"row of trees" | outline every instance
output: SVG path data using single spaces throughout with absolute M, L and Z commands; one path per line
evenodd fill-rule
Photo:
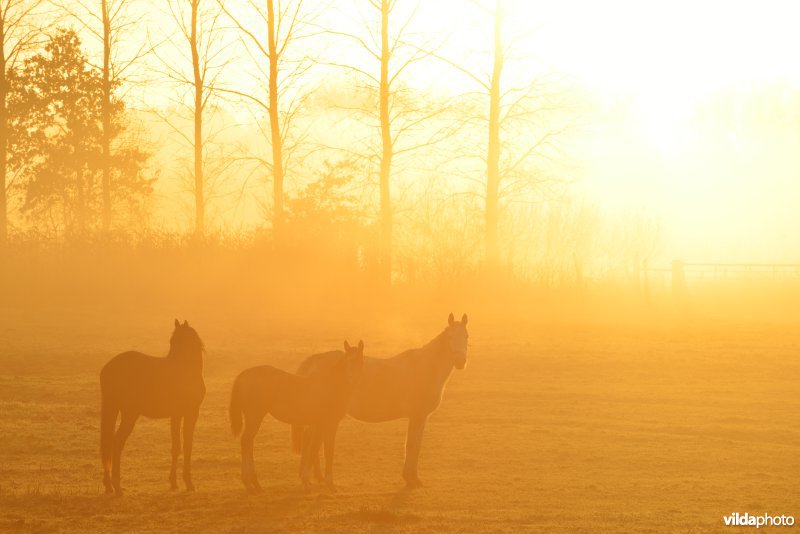
M 350 23 L 339 28 L 319 23 L 335 8 L 301 0 L 278 1 L 167 0 L 169 18 L 164 37 L 141 38 L 148 28 L 147 10 L 156 6 L 135 0 L 71 0 L 67 2 L 36 0 L 0 0 L 0 243 L 7 239 L 8 190 L 16 182 L 24 185 L 23 211 L 32 218 L 58 218 L 65 233 L 110 232 L 120 211 L 141 209 L 152 187 L 154 174 L 148 167 L 146 145 L 131 126 L 123 92 L 137 82 L 131 74 L 144 57 L 177 86 L 189 88 L 190 98 L 177 100 L 192 114 L 192 135 L 175 126 L 193 150 L 194 233 L 201 237 L 206 231 L 209 132 L 205 120 L 218 103 L 247 105 L 262 122 L 268 157 L 252 155 L 241 158 L 264 165 L 272 184 L 271 212 L 273 236 L 279 240 L 287 219 L 287 158 L 294 157 L 304 126 L 297 126 L 315 69 L 337 69 L 352 74 L 356 89 L 367 96 L 354 112 L 377 127 L 375 140 L 359 151 L 360 160 L 378 185 L 379 267 L 385 281 L 391 280 L 394 219 L 393 189 L 398 158 L 457 139 L 446 147 L 452 159 L 479 159 L 483 168 L 484 258 L 489 269 L 498 265 L 503 198 L 542 180 L 531 165 L 563 130 L 542 116 L 561 105 L 538 76 L 507 83 L 504 77 L 510 55 L 501 0 L 475 4 L 481 18 L 492 22 L 491 59 L 485 66 L 459 63 L 441 42 L 417 39 L 413 31 L 416 12 L 396 0 L 365 0 L 353 4 L 355 12 L 338 14 L 354 20 L 360 4 L 365 27 L 358 33 Z M 476 89 L 438 98 L 421 95 L 409 80 L 416 65 L 433 62 Z M 225 72 L 237 68 L 231 46 L 246 51 L 246 67 L 253 79 L 239 85 Z M 71 24 L 96 40 L 103 60 L 96 62 L 83 51 L 77 32 L 62 27 Z M 355 53 L 345 61 L 326 52 L 320 41 L 350 46 Z M 318 147 L 303 153 L 310 158 Z

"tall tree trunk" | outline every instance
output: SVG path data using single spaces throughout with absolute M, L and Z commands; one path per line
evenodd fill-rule
M 487 267 L 492 271 L 497 267 L 499 258 L 498 246 L 499 192 L 500 177 L 499 172 L 500 146 L 500 82 L 503 64 L 503 55 L 501 33 L 502 15 L 500 9 L 500 0 L 496 0 L 494 27 L 494 57 L 490 91 L 489 125 L 488 133 L 487 170 L 487 185 L 485 203 L 485 239 Z
M 85 190 L 85 172 L 82 157 L 78 156 L 76 159 L 77 163 L 76 168 L 76 207 L 75 220 L 77 228 L 77 233 L 78 237 L 83 238 L 85 233 L 86 226 L 85 222 L 86 218 L 86 199 L 87 193 Z
M 111 157 L 110 153 L 111 135 L 111 77 L 110 66 L 111 56 L 111 24 L 108 6 L 108 0 L 101 0 L 103 31 L 103 56 L 102 81 L 103 85 L 102 106 L 102 124 L 103 128 L 102 139 L 102 225 L 103 231 L 107 233 L 111 226 Z
M 204 105 L 203 98 L 204 94 L 203 81 L 200 69 L 200 62 L 197 38 L 197 22 L 200 0 L 192 0 L 191 24 L 190 41 L 192 58 L 195 94 L 194 113 L 194 179 L 195 183 L 194 187 L 196 211 L 195 226 L 195 234 L 198 238 L 204 235 L 204 199 L 203 156 L 203 143 L 202 132 L 203 110 Z
M 3 249 L 7 243 L 8 229 L 7 173 L 8 133 L 8 123 L 6 103 L 6 99 L 8 91 L 6 73 L 5 30 L 5 19 L 6 15 L 4 12 L 0 18 L 0 249 Z
M 276 31 L 276 19 L 273 0 L 267 0 L 268 22 L 269 85 L 269 115 L 273 162 L 273 194 L 274 198 L 273 231 L 278 238 L 282 233 L 284 214 L 284 173 L 282 155 L 282 144 L 278 105 L 278 55 L 276 43 L 277 38 Z
M 382 150 L 380 165 L 380 219 L 381 223 L 380 244 L 380 260 L 381 274 L 385 283 L 391 284 L 392 266 L 392 215 L 390 189 L 390 176 L 393 153 L 393 146 L 390 127 L 389 104 L 389 63 L 391 52 L 389 45 L 388 26 L 389 22 L 390 0 L 381 0 L 381 55 L 379 97 Z

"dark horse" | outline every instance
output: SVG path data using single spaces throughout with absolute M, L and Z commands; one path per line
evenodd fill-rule
M 107 493 L 115 492 L 118 496 L 122 494 L 120 483 L 120 459 L 122 450 L 139 416 L 154 418 L 171 418 L 172 448 L 172 463 L 170 479 L 172 489 L 177 489 L 177 461 L 181 450 L 180 427 L 183 420 L 183 451 L 184 455 L 183 478 L 188 491 L 194 491 L 190 470 L 193 435 L 201 404 L 206 392 L 203 377 L 203 360 L 204 346 L 196 331 L 185 322 L 181 325 L 176 318 L 175 328 L 170 340 L 170 350 L 166 357 L 159 358 L 132 351 L 121 353 L 110 360 L 102 369 L 100 375 L 102 399 L 101 420 L 101 458 L 104 469 L 104 482 Z M 115 431 L 117 416 L 121 413 L 120 427 Z
M 347 413 L 356 419 L 367 422 L 378 422 L 408 418 L 405 465 L 402 473 L 408 487 L 421 486 L 417 472 L 422 436 L 427 418 L 440 404 L 445 386 L 453 369 L 463 369 L 466 364 L 468 338 L 466 313 L 458 323 L 451 312 L 448 319 L 448 326 L 432 340 L 420 348 L 410 349 L 387 359 L 365 358 L 361 377 L 352 394 Z M 341 353 L 334 352 L 312 355 L 302 362 L 298 370 L 300 375 L 319 372 L 331 365 Z M 295 449 L 306 448 L 309 433 L 300 425 L 293 425 L 292 436 Z M 314 465 L 317 478 L 321 477 L 317 452 L 312 451 L 313 457 L 311 461 Z
M 299 376 L 268 365 L 254 367 L 244 370 L 235 379 L 231 395 L 230 412 L 231 425 L 234 436 L 241 434 L 242 480 L 247 490 L 253 492 L 261 490 L 256 474 L 253 455 L 254 439 L 264 417 L 268 413 L 285 423 L 309 426 L 312 430 L 301 460 L 300 476 L 304 486 L 309 486 L 311 471 L 311 458 L 316 456 L 321 441 L 324 441 L 328 466 L 326 483 L 333 489 L 332 469 L 333 449 L 338 424 L 345 414 L 352 390 L 359 378 L 363 362 L 363 340 L 355 348 L 344 342 L 345 352 L 337 351 L 326 353 L 333 355 L 331 366 L 319 372 L 306 376 Z

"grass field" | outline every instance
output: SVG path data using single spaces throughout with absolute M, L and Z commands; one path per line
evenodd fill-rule
M 291 370 L 306 354 L 338 347 L 345 335 L 364 337 L 369 355 L 386 356 L 428 340 L 445 324 L 399 329 L 388 335 L 379 328 L 342 332 L 335 328 L 277 329 L 204 315 L 189 319 L 204 338 L 208 349 L 205 371 L 208 392 L 197 429 L 193 462 L 197 493 L 169 492 L 169 422 L 140 419 L 123 455 L 123 499 L 104 496 L 99 455 L 99 367 L 115 353 L 131 348 L 164 355 L 172 317 L 60 310 L 44 315 L 6 312 L 0 322 L 0 530 L 19 532 L 195 532 L 372 531 L 376 532 L 571 531 L 722 531 L 722 516 L 734 512 L 800 515 L 796 476 L 800 471 L 800 331 L 796 327 L 758 324 L 662 324 L 657 328 L 596 326 L 495 328 L 471 314 L 469 363 L 465 371 L 453 373 L 441 408 L 430 418 L 424 439 L 420 471 L 425 488 L 408 492 L 402 487 L 404 421 L 371 425 L 346 419 L 340 427 L 335 470 L 339 493 L 300 490 L 296 457 L 289 452 L 289 428 L 268 418 L 256 441 L 256 461 L 264 493 L 248 496 L 239 481 L 239 445 L 230 434 L 226 410 L 231 381 L 240 369 L 263 362 Z

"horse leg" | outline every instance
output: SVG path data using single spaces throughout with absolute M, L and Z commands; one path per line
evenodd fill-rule
M 313 440 L 314 431 L 314 427 L 306 427 L 303 436 L 301 454 L 299 472 L 299 476 L 305 487 L 309 486 L 308 485 L 306 473 L 307 471 L 307 466 L 311 461 L 311 444 Z
M 332 470 L 333 470 L 334 447 L 336 434 L 338 429 L 338 423 L 325 428 L 324 439 L 325 473 L 325 482 L 328 488 L 332 491 L 336 491 L 334 486 Z M 317 461 L 319 458 L 317 455 Z
M 123 493 L 120 484 L 120 469 L 121 453 L 126 441 L 133 429 L 139 414 L 126 413 L 122 411 L 121 422 L 114 438 L 113 449 L 111 481 L 117 496 L 121 496 Z
M 406 481 L 407 487 L 412 488 L 423 486 L 418 476 L 417 470 L 422 437 L 427 418 L 427 415 L 419 417 L 411 417 L 409 420 L 406 443 L 406 454 L 405 463 L 403 471 L 403 477 Z
M 183 452 L 184 456 L 183 477 L 187 491 L 195 491 L 195 487 L 191 480 L 191 457 L 193 442 L 194 429 L 198 418 L 199 412 L 193 412 L 183 417 Z
M 114 436 L 115 432 L 116 422 L 119 410 L 115 408 L 109 408 L 104 401 L 102 408 L 101 423 L 101 457 L 103 466 L 104 474 L 103 480 L 106 494 L 110 494 L 114 493 L 114 488 L 111 481 L 111 474 L 113 459 Z
M 172 457 L 170 476 L 171 490 L 178 490 L 177 479 L 177 463 L 181 448 L 180 429 L 182 416 L 173 416 L 171 419 L 171 429 L 172 447 L 171 451 Z
M 311 465 L 315 457 L 318 459 L 319 450 L 322 434 L 320 426 L 313 426 L 310 431 L 310 438 L 306 440 L 303 452 L 301 456 L 301 462 L 300 477 L 303 485 L 307 490 L 311 484 L 310 482 L 312 469 Z
M 105 488 L 105 493 L 108 494 L 114 493 L 114 489 L 113 485 L 111 481 L 111 467 L 109 464 L 108 468 L 104 468 L 104 480 L 103 480 Z
M 245 423 L 241 438 L 242 464 L 242 480 L 245 487 L 249 492 L 256 492 L 261 491 L 261 487 L 257 479 L 254 461 L 254 438 L 259 429 L 264 416 L 263 414 L 255 415 L 245 413 Z
M 246 426 L 240 438 L 241 446 L 241 479 L 243 484 L 248 492 L 254 491 L 250 479 L 250 467 L 248 459 L 252 454 L 254 436 L 249 433 Z
M 314 452 L 310 459 L 313 465 L 314 480 L 322 482 L 324 479 L 321 467 L 320 456 L 318 452 Z M 304 434 L 304 439 L 311 440 L 311 427 L 307 427 L 305 436 Z

